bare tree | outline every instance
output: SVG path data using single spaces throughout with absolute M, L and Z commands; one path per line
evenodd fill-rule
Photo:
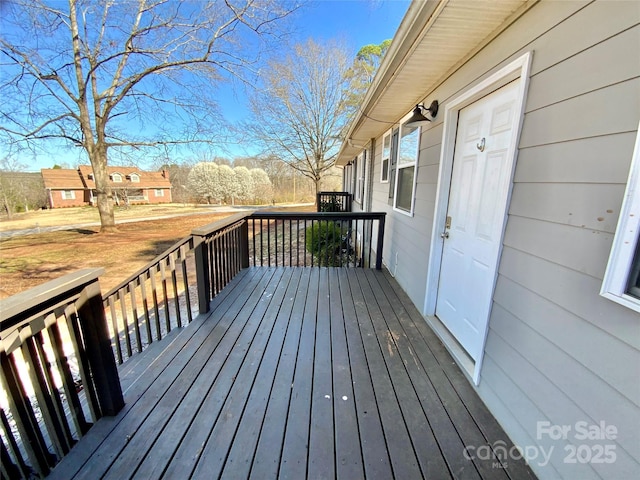
M 270 63 L 269 68 L 261 73 L 259 90 L 253 95 L 251 107 L 256 119 L 244 127 L 264 147 L 265 153 L 277 156 L 293 168 L 313 181 L 317 193 L 322 177 L 334 165 L 347 119 L 347 75 L 351 62 L 347 50 L 335 43 L 320 44 L 308 39 L 306 43 L 295 45 L 291 53 L 284 58 Z
M 26 165 L 20 163 L 10 157 L 3 157 L 0 161 L 0 211 L 4 211 L 10 221 L 16 211 L 27 211 L 40 208 L 46 206 L 46 196 L 42 177 L 40 173 L 26 173 Z
M 202 0 L 195 2 L 156 0 L 67 0 L 67 4 L 42 0 L 14 0 L 3 5 L 0 68 L 2 72 L 0 95 L 3 99 L 0 132 L 8 145 L 27 144 L 34 149 L 34 141 L 45 140 L 62 141 L 84 149 L 93 169 L 102 231 L 115 230 L 112 192 L 107 171 L 108 150 L 117 146 L 127 153 L 140 148 L 209 141 L 219 135 L 220 118 L 216 117 L 214 83 L 229 74 L 242 78 L 244 70 L 252 64 L 266 35 L 275 34 L 278 21 L 292 12 L 291 4 L 277 0 Z

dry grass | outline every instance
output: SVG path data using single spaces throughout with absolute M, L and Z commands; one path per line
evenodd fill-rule
M 9 296 L 65 274 L 82 268 L 99 267 L 105 268 L 106 272 L 100 279 L 102 290 L 106 291 L 142 267 L 160 253 L 188 234 L 195 228 L 228 216 L 228 213 L 174 217 L 168 219 L 121 224 L 115 234 L 99 234 L 98 227 L 37 234 L 17 237 L 0 241 L 0 299 Z
M 39 210 L 31 212 L 15 214 L 12 220 L 8 220 L 6 216 L 0 217 L 0 231 L 17 230 L 54 226 L 96 223 L 100 222 L 98 211 L 95 207 L 84 207 L 66 208 L 47 210 Z M 133 205 L 128 208 L 115 207 L 115 214 L 116 222 L 129 219 L 161 217 L 165 216 L 196 213 L 205 213 L 211 210 L 211 207 L 204 205 L 164 204 L 160 205 Z
M 129 223 L 119 225 L 117 234 L 99 234 L 99 226 L 54 232 L 34 234 L 0 240 L 0 298 L 4 298 L 76 270 L 84 268 L 101 267 L 107 272 L 99 279 L 104 293 L 144 266 L 156 256 L 190 233 L 193 229 L 231 215 L 231 212 L 177 216 L 170 218 Z M 152 210 L 161 215 L 188 213 L 184 210 L 166 207 L 152 207 L 148 209 L 131 208 L 130 212 L 136 211 L 144 216 Z M 60 210 L 68 216 L 58 217 L 60 222 L 79 223 L 70 214 L 72 209 Z M 313 206 L 294 208 L 298 211 L 313 211 Z M 203 207 L 197 207 L 195 212 L 202 213 Z M 285 208 L 275 208 L 276 211 L 289 210 Z

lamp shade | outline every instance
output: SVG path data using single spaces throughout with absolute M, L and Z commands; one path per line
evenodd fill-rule
M 416 105 L 411 116 L 405 123 L 406 126 L 416 127 L 420 126 L 425 125 L 431 121 L 422 114 L 422 108 L 418 105 Z
M 435 117 L 438 111 L 438 101 L 433 101 L 431 105 L 427 108 L 420 104 L 417 104 L 413 111 L 411 117 L 403 125 L 415 127 L 425 125 L 431 121 L 431 120 L 422 113 L 424 109 L 430 113 L 431 119 Z

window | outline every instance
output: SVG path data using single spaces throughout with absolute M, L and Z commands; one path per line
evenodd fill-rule
M 600 294 L 607 298 L 640 312 L 640 125 L 637 137 L 627 186 L 606 271 L 604 276 L 602 288 Z
M 391 130 L 383 136 L 382 145 L 382 153 L 381 168 L 380 183 L 388 183 L 389 181 L 390 158 L 391 154 Z
M 140 181 L 140 177 L 138 174 L 134 173 L 130 175 L 129 178 L 132 183 L 139 183 Z
M 400 132 L 396 166 L 394 205 L 394 209 L 413 216 L 413 209 L 417 164 L 419 149 L 420 131 L 420 127 L 412 127 L 401 125 Z
M 164 189 L 155 189 L 155 197 L 163 197 L 164 195 Z
M 366 151 L 364 151 L 356 158 L 356 168 L 355 172 L 356 176 L 355 187 L 355 200 L 362 204 L 364 196 L 365 176 L 366 168 Z
M 73 200 L 76 198 L 75 195 L 75 191 L 71 190 L 63 190 L 62 193 L 62 199 L 65 200 Z
M 122 181 L 122 177 L 119 173 L 115 173 L 110 177 L 112 177 L 112 181 L 115 183 L 121 183 Z

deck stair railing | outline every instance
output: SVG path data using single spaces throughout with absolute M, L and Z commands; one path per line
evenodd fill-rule
M 316 207 L 318 212 L 352 212 L 352 194 L 347 192 L 318 192 L 316 196 Z
M 27 478 L 46 476 L 50 470 L 90 428 L 92 424 L 104 415 L 115 415 L 124 405 L 118 374 L 102 304 L 98 276 L 104 273 L 104 269 L 86 269 L 65 276 L 9 298 L 0 302 L 0 379 L 5 398 L 1 412 L 1 478 Z

